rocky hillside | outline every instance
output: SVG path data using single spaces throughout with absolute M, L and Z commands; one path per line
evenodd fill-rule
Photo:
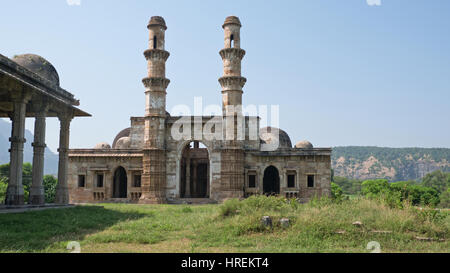
M 10 146 L 9 138 L 11 134 L 11 123 L 8 122 L 0 118 L 0 164 L 9 163 L 10 159 L 10 155 L 8 151 Z M 50 149 L 46 148 L 45 150 L 44 173 L 47 174 L 57 174 L 58 159 L 58 155 L 52 152 Z M 31 145 L 33 141 L 33 135 L 30 131 L 26 130 L 25 135 L 26 142 L 24 146 L 24 162 L 28 162 L 32 163 L 33 153 L 33 149 Z
M 430 172 L 440 169 L 446 172 L 450 172 L 450 149 L 444 148 L 397 148 L 369 147 L 350 146 L 346 147 L 334 147 L 332 157 L 332 166 L 334 170 L 334 175 L 361 180 L 377 178 L 385 178 L 391 181 L 414 180 L 421 178 Z

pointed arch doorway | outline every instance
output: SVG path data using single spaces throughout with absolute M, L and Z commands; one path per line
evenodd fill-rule
M 263 193 L 267 195 L 272 195 L 281 193 L 280 192 L 280 182 L 279 173 L 277 168 L 273 166 L 270 166 L 265 169 L 264 173 L 263 184 Z
M 210 190 L 209 183 L 210 179 L 209 174 L 210 166 L 208 149 L 201 143 L 197 141 L 194 141 L 187 144 L 182 151 L 181 161 L 180 162 L 180 198 L 209 198 L 210 194 Z
M 123 167 L 119 166 L 115 171 L 114 173 L 113 188 L 113 198 L 127 198 L 127 176 L 126 171 Z

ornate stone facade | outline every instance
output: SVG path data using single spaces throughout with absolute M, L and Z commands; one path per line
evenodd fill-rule
M 151 18 L 148 27 L 150 36 L 149 49 L 144 52 L 147 63 L 147 77 L 142 80 L 145 90 L 146 105 L 144 117 L 131 117 L 131 127 L 122 130 L 115 138 L 111 147 L 106 143 L 98 143 L 94 149 L 69 149 L 69 167 L 68 184 L 71 203 L 115 201 L 143 203 L 156 203 L 177 202 L 186 198 L 198 198 L 219 201 L 234 197 L 239 198 L 257 194 L 279 194 L 287 197 L 307 200 L 313 196 L 330 195 L 331 163 L 330 158 L 331 148 L 314 148 L 311 143 L 304 141 L 293 147 L 288 134 L 276 128 L 267 127 L 259 129 L 259 117 L 242 116 L 242 98 L 244 86 L 247 80 L 241 74 L 241 62 L 246 52 L 240 48 L 240 20 L 234 16 L 227 17 L 223 25 L 224 33 L 224 48 L 219 53 L 223 62 L 223 75 L 218 79 L 222 90 L 222 116 L 171 116 L 166 110 L 166 91 L 171 81 L 165 77 L 165 64 L 170 54 L 165 49 L 165 32 L 167 28 L 164 18 L 156 16 Z M 176 138 L 173 133 L 183 131 L 183 138 Z

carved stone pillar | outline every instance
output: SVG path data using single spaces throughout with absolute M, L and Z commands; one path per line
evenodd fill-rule
M 69 204 L 69 197 L 67 180 L 68 168 L 68 155 L 69 143 L 70 125 L 73 115 L 67 113 L 58 116 L 60 123 L 60 140 L 58 152 L 59 152 L 58 177 L 58 183 L 56 189 L 56 197 L 55 202 L 59 204 Z
M 192 196 L 194 197 L 198 197 L 198 185 L 197 169 L 198 163 L 199 162 L 195 161 L 193 163 L 193 191 Z
M 207 181 L 206 190 L 206 194 L 209 199 L 210 195 L 210 165 L 208 161 L 207 166 Z
M 20 96 L 13 98 L 13 112 L 11 118 L 12 123 L 11 138 L 9 139 L 11 143 L 10 154 L 10 169 L 9 180 L 5 200 L 6 205 L 24 205 L 24 191 L 22 181 L 23 154 L 23 150 L 25 141 L 24 134 L 25 126 L 26 104 L 29 99 L 29 95 L 20 95 Z
M 46 119 L 46 114 L 48 107 L 42 104 L 37 106 L 36 113 L 34 131 L 34 142 L 32 143 L 33 149 L 32 181 L 30 192 L 30 203 L 36 205 L 40 205 L 45 203 L 45 196 L 43 184 L 44 166 L 44 154 L 46 146 L 45 141 Z
M 186 171 L 185 188 L 185 198 L 189 198 L 191 197 L 190 180 L 191 177 L 190 172 L 191 161 L 190 160 L 190 155 L 189 151 L 187 151 L 186 166 Z

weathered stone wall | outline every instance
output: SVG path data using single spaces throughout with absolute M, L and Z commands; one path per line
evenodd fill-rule
M 120 166 L 124 168 L 127 174 L 127 197 L 130 201 L 137 198 L 142 189 L 133 187 L 133 174 L 142 174 L 142 155 L 134 153 L 130 155 L 129 151 L 113 150 L 107 150 L 103 151 L 95 150 L 70 150 L 69 155 L 69 161 L 68 182 L 70 203 L 86 203 L 107 201 L 113 199 L 113 183 L 115 170 Z M 97 188 L 97 174 L 104 174 L 103 187 Z M 85 187 L 78 187 L 78 175 L 85 175 Z
M 131 117 L 130 120 L 131 120 L 131 124 L 130 137 L 131 141 L 130 148 L 133 149 L 141 149 L 143 148 L 144 140 L 144 133 L 145 121 L 143 117 Z
M 256 193 L 263 194 L 263 184 L 264 172 L 268 166 L 272 166 L 276 167 L 279 173 L 280 179 L 280 195 L 291 197 L 296 197 L 302 200 L 306 201 L 315 196 L 329 196 L 331 192 L 331 162 L 330 155 L 315 155 L 313 151 L 309 152 L 310 155 L 295 155 L 295 150 L 288 155 L 275 152 L 270 154 L 258 153 L 245 153 L 246 191 L 247 195 Z M 256 188 L 248 188 L 248 176 L 249 172 L 256 175 Z M 295 173 L 295 187 L 288 188 L 287 173 Z M 311 188 L 307 186 L 307 175 L 314 175 L 314 187 Z

